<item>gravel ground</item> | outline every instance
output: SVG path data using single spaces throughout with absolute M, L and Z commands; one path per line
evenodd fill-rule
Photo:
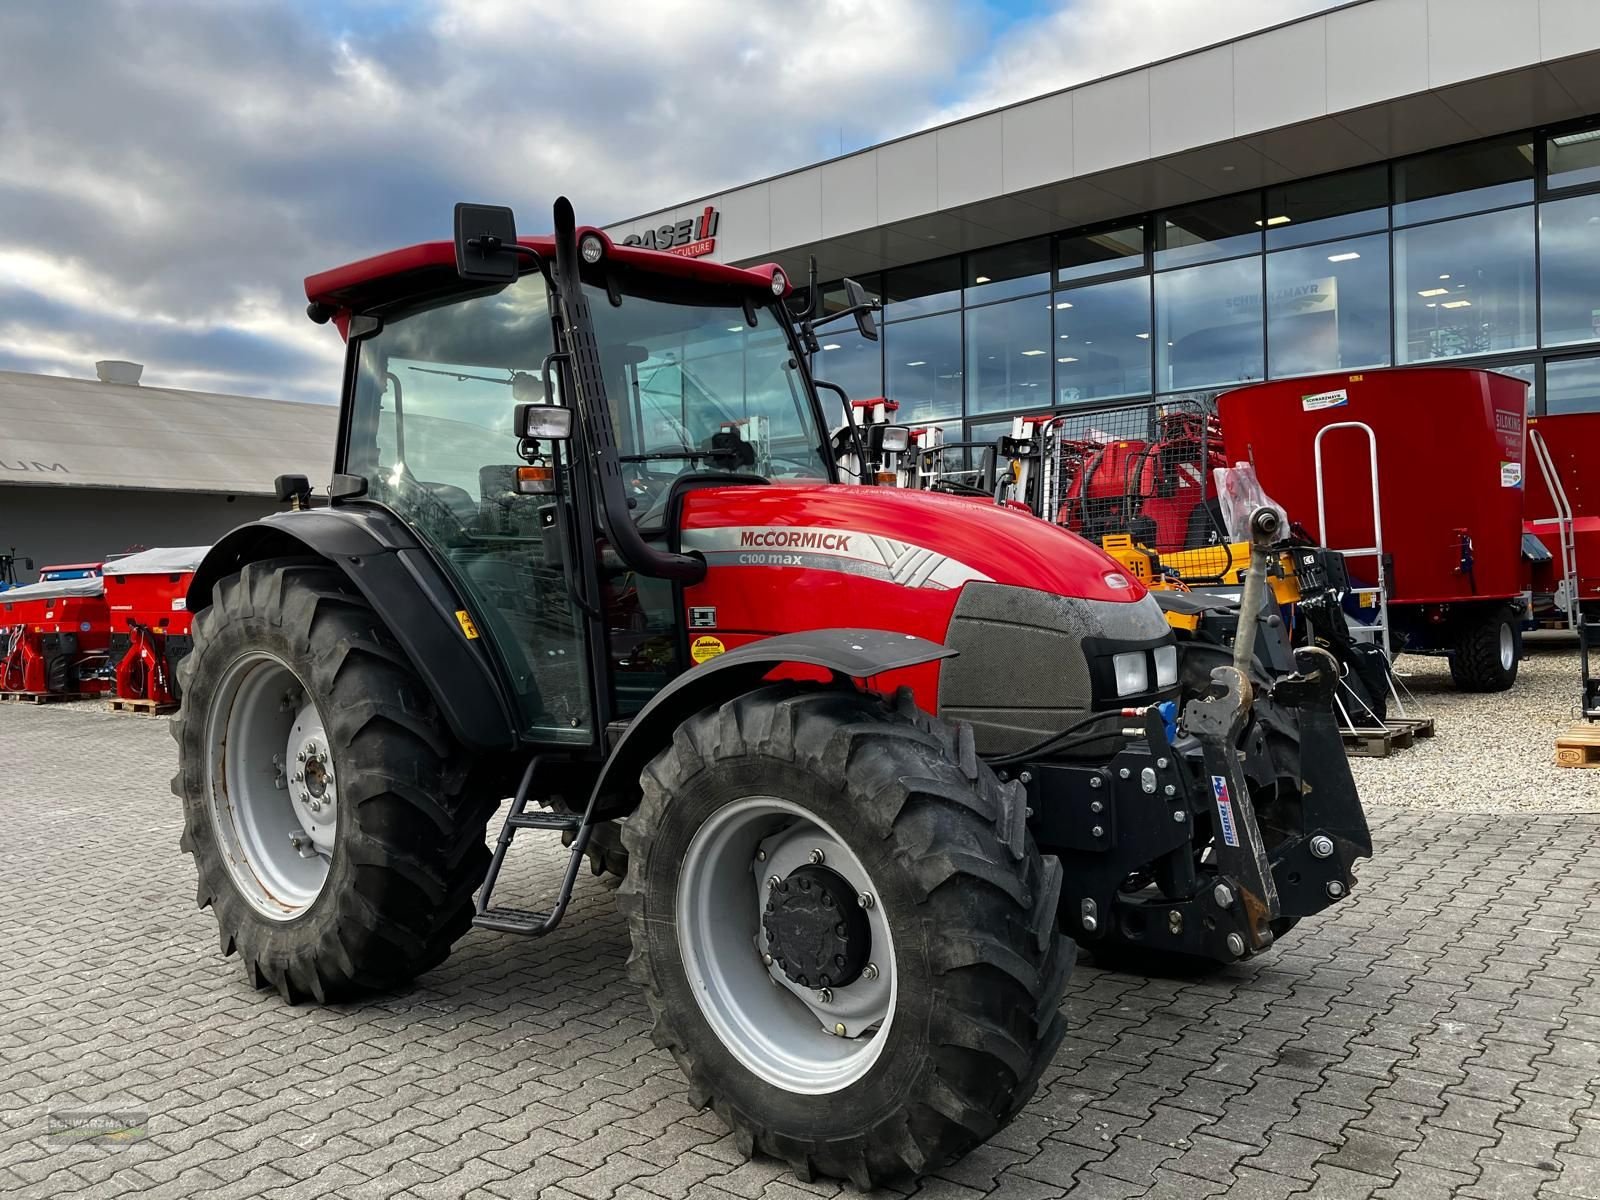
M 1554 738 L 1579 721 L 1579 657 L 1571 637 L 1541 634 L 1528 637 L 1518 680 L 1509 692 L 1482 696 L 1457 692 L 1451 682 L 1446 659 L 1404 655 L 1398 664 L 1401 677 L 1417 699 L 1408 709 L 1436 718 L 1436 734 L 1384 759 L 1351 759 L 1363 803 L 1433 811 L 1472 812 L 1600 812 L 1600 770 L 1561 768 L 1554 764 Z

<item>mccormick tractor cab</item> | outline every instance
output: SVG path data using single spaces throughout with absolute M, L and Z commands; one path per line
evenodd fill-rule
M 294 509 L 232 531 L 206 556 L 188 592 L 194 650 L 178 665 L 184 838 L 227 951 L 288 1000 L 331 1001 L 394 985 L 436 966 L 471 927 L 538 937 L 560 924 L 585 857 L 618 874 L 634 950 L 630 966 L 698 1103 L 713 1106 L 746 1146 L 863 1186 L 920 1175 L 976 1146 L 1025 1104 L 1064 1033 L 1060 1000 L 1079 942 L 1101 953 L 1216 965 L 1251 956 L 1348 891 L 1371 842 L 1329 708 L 1337 667 L 1313 649 L 1275 676 L 1253 665 L 1251 639 L 1274 636 L 1267 622 L 1240 621 L 1238 659 L 1184 660 L 1160 606 L 1113 561 L 1081 538 L 1014 511 L 922 491 L 842 484 L 808 355 L 820 322 L 795 314 L 781 268 L 742 269 L 614 243 L 557 201 L 554 236 L 518 240 L 509 210 L 458 205 L 455 241 L 413 246 L 309 278 L 310 316 L 333 323 L 348 343 L 340 431 L 327 507 L 310 508 L 303 476 L 279 480 Z M 558 831 L 571 846 L 561 889 L 538 912 L 496 904 L 495 880 L 517 830 Z M 485 824 L 508 792 L 515 796 L 491 859 Z M 876 337 L 869 303 L 857 290 L 848 314 Z

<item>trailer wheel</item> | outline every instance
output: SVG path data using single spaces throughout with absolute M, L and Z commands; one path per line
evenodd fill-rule
M 210 606 L 194 618 L 194 648 L 181 662 L 183 704 L 171 727 L 180 748 L 180 768 L 172 787 L 185 806 L 181 847 L 196 859 L 198 906 L 214 909 L 224 955 L 238 952 L 252 985 L 275 988 L 287 1002 L 331 1001 L 398 984 L 440 963 L 472 922 L 472 895 L 486 871 L 485 826 L 493 805 L 466 794 L 467 771 L 428 693 L 392 637 L 341 573 L 318 560 L 275 559 L 253 563 L 216 583 Z
M 692 1102 L 713 1108 L 746 1150 L 782 1158 L 801 1174 L 847 1178 L 861 1188 L 910 1179 L 960 1156 L 997 1131 L 1028 1100 L 1064 1033 L 1060 1001 L 1074 955 L 1055 929 L 1061 876 L 1058 859 L 1041 856 L 1027 830 L 1021 787 L 1002 784 L 976 756 L 969 726 L 953 726 L 918 711 L 906 692 L 891 701 L 838 688 L 778 683 L 690 717 L 643 775 L 643 804 L 622 826 L 632 868 L 620 891 L 633 945 L 629 971 L 645 988 L 658 1044 L 669 1049 L 688 1078 Z
M 1449 659 L 1452 678 L 1458 690 L 1476 693 L 1489 693 L 1507 690 L 1515 683 L 1522 651 L 1522 642 L 1517 610 L 1509 606 L 1499 608 L 1460 631 Z

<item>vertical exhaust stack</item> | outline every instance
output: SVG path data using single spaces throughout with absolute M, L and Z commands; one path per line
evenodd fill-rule
M 97 378 L 101 382 L 138 386 L 144 369 L 143 364 L 122 360 L 99 360 L 95 364 Z

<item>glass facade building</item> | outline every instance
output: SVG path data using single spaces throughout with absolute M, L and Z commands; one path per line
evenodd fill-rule
M 1530 412 L 1547 413 L 1600 409 L 1600 126 L 1600 122 L 1491 139 L 1370 166 L 868 275 L 859 280 L 883 302 L 880 342 L 866 342 L 853 330 L 828 336 L 813 369 L 859 398 L 884 395 L 899 402 L 899 421 L 944 423 L 947 440 L 989 438 L 1019 413 L 1222 390 L 1258 380 L 1379 367 L 1447 363 L 1500 370 L 1530 383 Z

